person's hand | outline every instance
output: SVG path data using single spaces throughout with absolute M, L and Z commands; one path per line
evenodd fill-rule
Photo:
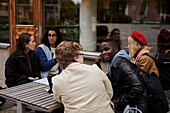
M 38 80 L 40 78 L 38 77 L 34 78 L 32 77 L 28 77 L 29 80 Z
M 33 79 L 37 80 L 40 79 L 38 78 L 40 77 L 37 77 Z
M 101 70 L 102 68 L 100 64 L 101 60 L 103 62 L 105 62 L 103 58 L 103 55 L 101 53 L 96 59 L 94 63 L 97 64 L 97 65 Z
M 101 54 L 96 58 L 95 63 L 95 64 L 99 64 L 101 61 L 104 62 L 105 62 L 103 58 L 103 55 Z
M 29 80 L 34 80 L 34 78 L 32 77 L 28 77 Z

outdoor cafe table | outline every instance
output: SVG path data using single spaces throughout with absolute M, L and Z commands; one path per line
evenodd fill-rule
M 46 112 L 52 112 L 53 110 L 62 106 L 63 105 L 57 102 L 53 99 L 53 95 L 49 94 L 45 89 L 49 89 L 49 86 L 41 83 L 31 82 L 29 83 L 28 83 L 12 87 L 6 89 L 0 90 L 0 96 L 5 98 L 16 102 L 17 106 L 17 113 L 25 113 L 25 107 L 36 110 Z

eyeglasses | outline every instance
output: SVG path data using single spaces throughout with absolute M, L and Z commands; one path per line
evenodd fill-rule
M 77 54 L 83 56 L 85 54 L 82 53 Z
M 120 33 L 112 33 L 115 35 L 120 35 Z
M 57 34 L 48 34 L 48 38 L 49 36 L 51 38 L 52 36 L 52 38 L 57 36 L 55 35 Z

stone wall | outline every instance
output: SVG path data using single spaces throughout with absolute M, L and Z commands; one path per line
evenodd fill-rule
M 10 54 L 11 48 L 10 49 L 10 44 L 0 43 L 0 86 L 5 87 L 5 63 Z

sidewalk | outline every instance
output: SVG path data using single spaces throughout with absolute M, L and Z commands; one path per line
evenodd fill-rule
M 17 108 L 18 107 L 14 106 L 13 107 L 0 111 L 0 113 L 17 113 Z M 25 113 L 35 113 L 35 111 L 33 110 L 32 111 L 28 111 Z M 170 108 L 170 99 L 168 100 L 169 106 Z M 168 112 L 166 113 L 170 113 L 170 111 Z M 9 102 L 8 104 L 10 104 Z M 170 91 L 169 92 L 170 94 Z M 170 96 L 170 95 L 169 94 L 169 96 Z

